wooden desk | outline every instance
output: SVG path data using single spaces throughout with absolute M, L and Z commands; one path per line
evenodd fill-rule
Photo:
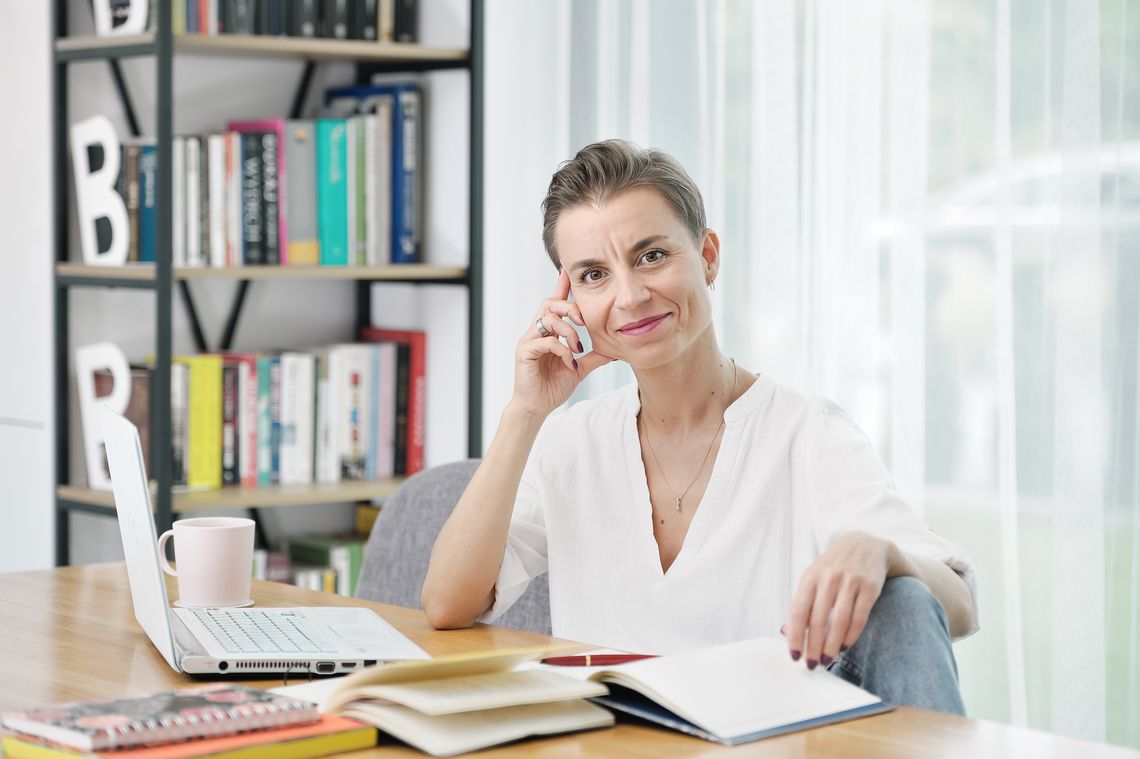
M 135 622 L 123 564 L 109 564 L 0 575 L 0 709 L 48 704 L 67 700 L 130 695 L 185 686 L 193 681 L 171 670 Z M 904 708 L 889 713 L 731 748 L 726 748 L 664 729 L 626 722 L 613 728 L 539 740 L 531 740 L 484 752 L 478 756 L 513 757 L 729 757 L 841 756 L 846 757 L 998 757 L 1043 756 L 1063 758 L 1138 757 L 1139 753 L 996 724 Z M 433 631 L 420 611 L 366 603 L 432 655 L 545 643 L 551 639 L 535 634 L 486 626 L 460 631 Z M 259 606 L 352 605 L 365 602 L 267 582 L 255 582 L 253 595 Z M 382 737 L 381 747 L 355 755 L 386 757 L 425 756 Z M 268 688 L 281 680 L 260 682 Z

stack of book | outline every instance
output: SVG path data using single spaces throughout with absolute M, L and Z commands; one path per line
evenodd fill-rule
M 172 29 L 175 34 L 239 34 L 369 40 L 385 42 L 415 42 L 417 38 L 418 0 L 171 0 Z M 130 0 L 110 0 L 113 28 L 125 22 L 128 16 Z M 151 12 L 148 19 L 148 27 L 153 30 L 155 26 L 153 7 L 156 0 L 151 0 Z
M 421 89 L 415 82 L 328 90 L 329 118 L 288 120 L 233 121 L 226 130 L 202 135 L 179 135 L 172 140 L 172 260 L 174 267 L 299 266 L 372 266 L 414 263 L 421 261 L 422 212 L 421 185 Z M 156 190 L 157 154 L 154 140 L 133 140 L 124 145 L 118 187 L 126 205 L 131 233 L 127 261 L 153 262 L 158 248 Z
M 171 759 L 216 755 L 254 757 L 290 756 L 298 759 L 360 749 L 376 745 L 376 729 L 351 719 L 320 714 L 312 703 L 238 685 L 212 684 L 158 693 L 136 698 L 70 703 L 4 714 L 3 726 L 16 733 L 2 737 L 4 755 L 12 758 L 42 759 L 46 757 L 117 757 L 121 759 Z
M 368 328 L 363 335 L 368 342 L 333 345 L 313 352 L 294 351 L 266 354 L 203 354 L 176 358 L 171 370 L 171 419 L 174 483 L 191 489 L 282 484 L 335 483 L 348 480 L 375 480 L 414 474 L 424 467 L 426 339 L 423 332 Z M 149 389 L 153 366 L 132 367 L 132 389 L 126 416 L 139 428 L 145 455 L 149 462 Z M 111 393 L 113 378 L 104 370 L 94 376 L 97 397 Z

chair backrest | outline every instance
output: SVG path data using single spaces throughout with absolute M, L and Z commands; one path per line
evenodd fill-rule
M 480 462 L 475 459 L 437 466 L 414 475 L 385 501 L 370 535 L 356 591 L 356 597 L 412 608 L 420 608 L 420 596 L 433 545 L 440 530 L 464 491 Z M 494 624 L 550 634 L 549 593 L 546 574 L 534 579 L 523 596 Z

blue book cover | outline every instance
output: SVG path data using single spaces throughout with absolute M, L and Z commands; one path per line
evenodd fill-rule
M 349 264 L 348 230 L 347 133 L 346 119 L 319 119 L 316 131 L 318 235 L 320 241 L 320 265 L 345 266 Z
M 199 27 L 198 0 L 186 0 L 186 30 L 190 33 L 199 33 Z
M 422 236 L 421 157 L 421 89 L 416 83 L 339 87 L 326 90 L 325 98 L 326 106 L 336 102 L 340 111 L 346 103 L 354 101 L 362 105 L 369 97 L 382 94 L 391 95 L 396 103 L 392 113 L 392 190 L 391 241 L 392 263 L 417 263 L 422 259 L 421 242 Z
M 145 262 L 154 262 L 156 258 L 157 192 L 157 147 L 153 144 L 144 144 L 140 146 L 139 167 L 139 188 L 140 192 L 139 231 L 140 237 L 139 260 Z

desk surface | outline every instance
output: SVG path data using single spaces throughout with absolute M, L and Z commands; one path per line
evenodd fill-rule
M 0 709 L 110 696 L 136 695 L 188 685 L 192 681 L 169 668 L 134 620 L 124 565 L 110 564 L 0 575 Z M 664 729 L 624 721 L 614 728 L 523 742 L 477 754 L 500 757 L 608 757 L 713 756 L 750 757 L 817 756 L 874 757 L 959 756 L 972 758 L 1017 756 L 1102 758 L 1140 755 L 1135 752 L 977 720 L 966 719 L 902 707 L 889 713 L 731 748 L 726 748 Z M 419 611 L 365 602 L 267 582 L 255 582 L 253 596 L 262 606 L 369 605 L 433 656 L 549 642 L 541 635 L 481 625 L 468 630 L 434 631 Z M 383 735 L 381 747 L 353 755 L 386 757 L 425 756 L 405 746 L 395 746 Z M 269 687 L 282 681 L 258 683 Z

